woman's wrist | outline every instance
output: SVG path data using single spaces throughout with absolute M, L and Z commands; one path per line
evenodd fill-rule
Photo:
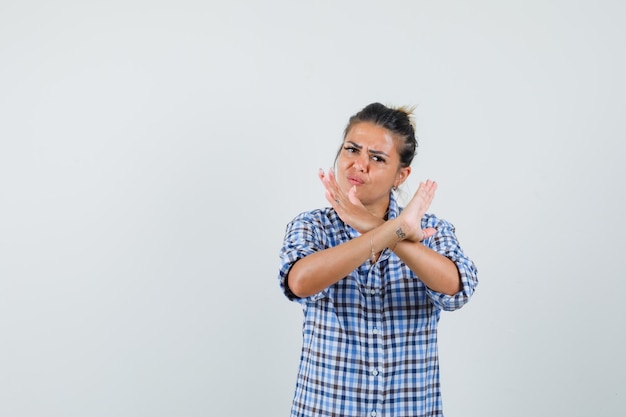
M 399 242 L 406 239 L 407 235 L 405 231 L 405 225 L 401 220 L 396 218 L 396 219 L 389 220 L 379 227 L 376 234 L 380 234 L 381 243 L 379 242 L 383 249 L 388 248 L 393 251 L 398 243 Z

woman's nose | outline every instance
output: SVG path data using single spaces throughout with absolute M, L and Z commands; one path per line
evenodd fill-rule
M 356 170 L 362 172 L 366 172 L 369 159 L 367 155 L 363 156 L 361 156 L 356 160 L 354 165 Z

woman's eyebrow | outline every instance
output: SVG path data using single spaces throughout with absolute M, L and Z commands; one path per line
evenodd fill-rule
M 390 156 L 386 153 L 382 151 L 373 150 L 369 150 L 370 155 L 371 154 L 378 155 L 382 155 L 388 157 Z
M 374 150 L 369 150 L 370 155 L 371 154 L 378 155 L 383 155 L 388 157 L 390 156 L 386 153 L 382 151 Z M 347 143 L 351 144 L 351 145 L 360 150 L 364 147 L 352 141 L 347 141 Z
M 370 155 L 371 154 L 378 155 L 390 156 L 388 154 L 382 151 L 374 150 L 369 150 Z M 354 147 L 360 150 L 364 149 L 363 148 L 363 146 L 356 143 L 352 141 L 348 141 L 346 142 L 350 144 Z

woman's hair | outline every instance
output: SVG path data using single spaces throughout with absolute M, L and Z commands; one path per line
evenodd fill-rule
M 369 122 L 386 129 L 391 133 L 398 142 L 398 150 L 401 167 L 409 167 L 412 161 L 417 152 L 417 141 L 415 135 L 415 128 L 411 116 L 414 109 L 406 107 L 388 107 L 379 103 L 372 103 L 363 108 L 362 110 L 350 117 L 349 121 L 344 131 L 344 140 L 353 126 L 362 122 Z M 339 149 L 335 160 L 337 159 L 342 149 L 343 144 Z

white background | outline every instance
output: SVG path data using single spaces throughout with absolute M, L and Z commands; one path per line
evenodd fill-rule
M 613 416 L 626 414 L 626 379 L 623 300 L 626 288 L 624 226 L 626 67 L 626 3 L 620 0 L 338 1 L 26 1 L 2 0 L 0 12 L 0 415 L 9 417 L 288 416 L 300 347 L 301 308 L 283 297 L 278 287 L 278 253 L 286 223 L 299 212 L 326 205 L 316 170 L 330 167 L 348 117 L 373 100 L 392 105 L 416 105 L 419 151 L 403 195 L 411 196 L 420 180 L 435 178 L 440 186 L 431 211 L 455 224 L 462 246 L 479 268 L 480 284 L 472 301 L 460 311 L 444 314 L 440 323 L 440 350 L 444 406 L 447 416 Z

